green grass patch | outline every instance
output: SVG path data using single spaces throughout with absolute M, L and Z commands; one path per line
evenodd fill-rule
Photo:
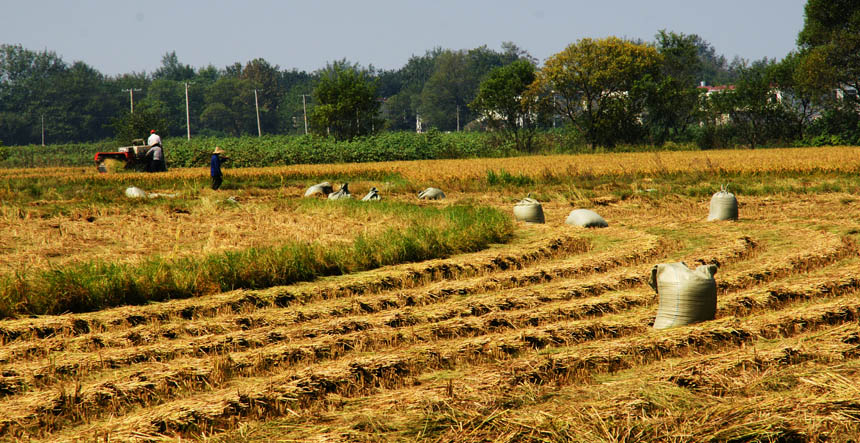
M 517 187 L 530 186 L 535 184 L 535 180 L 529 176 L 517 174 L 517 175 L 512 174 L 503 169 L 498 172 L 490 169 L 487 173 L 487 183 L 491 186 L 515 186 Z
M 122 305 L 136 305 L 170 299 L 194 297 L 242 288 L 256 289 L 313 280 L 318 277 L 362 271 L 388 265 L 446 257 L 454 254 L 481 250 L 493 243 L 501 243 L 512 239 L 514 226 L 508 215 L 492 208 L 463 206 L 427 207 L 395 202 L 315 202 L 308 200 L 302 207 L 328 204 L 345 214 L 362 212 L 395 213 L 409 221 L 406 228 L 393 228 L 374 235 L 359 235 L 350 243 L 330 245 L 297 242 L 265 248 L 251 248 L 208 255 L 204 257 L 168 260 L 160 257 L 152 257 L 140 263 L 126 264 L 98 261 L 74 264 L 48 270 L 22 271 L 9 275 L 0 276 L 0 319 L 28 314 L 57 314 L 67 312 L 87 312 Z

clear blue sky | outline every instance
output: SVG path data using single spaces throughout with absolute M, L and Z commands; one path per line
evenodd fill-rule
M 219 68 L 260 57 L 281 67 L 312 71 L 325 66 L 328 61 L 342 59 L 386 69 L 400 68 L 412 54 L 419 55 L 434 47 L 461 49 L 485 45 L 498 50 L 502 41 L 512 41 L 542 61 L 580 38 L 614 36 L 651 40 L 659 29 L 699 35 L 730 60 L 736 55 L 752 61 L 764 57 L 781 58 L 795 47 L 796 36 L 802 26 L 804 0 L 728 0 L 718 1 L 680 0 L 561 0 L 555 1 L 499 0 L 423 1 L 398 0 L 304 1 L 250 0 L 245 1 L 161 0 L 139 1 L 111 0 L 0 0 L 3 22 L 0 28 L 0 43 L 19 44 L 31 50 L 55 50 L 66 62 L 83 61 L 107 75 L 157 70 L 165 53 L 175 50 L 181 62 L 198 68 L 211 64 Z

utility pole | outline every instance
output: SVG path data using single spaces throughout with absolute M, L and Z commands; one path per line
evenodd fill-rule
M 260 116 L 259 111 L 258 98 L 257 89 L 254 89 L 255 101 L 256 114 L 258 130 L 258 137 L 261 137 L 261 133 Z
M 126 89 L 122 89 L 122 91 L 126 91 L 129 92 L 130 96 L 130 111 L 132 115 L 134 113 L 134 109 L 133 92 L 137 91 L 141 91 L 143 89 L 137 88 L 130 88 Z
M 302 95 L 303 103 L 304 123 L 305 131 L 305 135 L 309 134 L 308 133 L 307 113 L 306 110 L 306 99 L 307 95 L 303 94 Z
M 41 145 L 44 146 L 45 146 L 45 138 L 44 119 L 44 114 L 41 114 Z
M 190 140 L 190 114 L 189 107 L 188 88 L 188 84 L 186 81 L 185 86 L 185 90 L 186 112 L 187 134 L 187 139 Z
M 459 111 L 460 109 L 459 104 L 456 108 L 456 124 L 457 126 L 456 131 L 459 132 L 460 130 L 460 118 Z

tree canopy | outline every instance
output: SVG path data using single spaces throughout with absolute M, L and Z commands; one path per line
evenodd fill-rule
M 342 61 L 331 64 L 321 73 L 319 82 L 313 92 L 316 105 L 310 116 L 314 132 L 331 135 L 340 140 L 350 139 L 358 136 L 370 134 L 381 128 L 382 122 L 378 117 L 380 105 L 376 94 L 377 88 L 376 83 L 357 67 Z
M 852 0 L 810 0 L 806 3 L 804 26 L 798 37 L 798 45 L 810 60 L 815 60 L 815 63 L 804 63 L 799 67 L 804 71 L 803 76 L 822 87 L 827 87 L 842 90 L 851 104 L 856 107 L 860 107 L 860 98 L 857 93 L 860 88 L 860 3 Z
M 603 39 L 582 39 L 547 59 L 530 90 L 530 95 L 548 102 L 559 113 L 567 117 L 571 123 L 580 129 L 589 144 L 612 146 L 635 126 L 635 114 L 640 104 L 638 95 L 642 80 L 656 76 L 662 59 L 656 48 L 623 40 L 616 37 L 610 37 Z
M 521 59 L 507 65 L 493 69 L 481 83 L 477 94 L 473 102 L 469 106 L 487 120 L 492 128 L 500 130 L 513 140 L 518 150 L 532 150 L 532 141 L 538 120 L 538 112 L 537 101 L 525 96 L 525 92 L 535 79 L 536 68 L 529 60 Z

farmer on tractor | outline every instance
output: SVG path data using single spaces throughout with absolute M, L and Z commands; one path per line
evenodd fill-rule
M 167 172 L 163 151 L 161 138 L 153 128 L 147 142 L 149 148 L 146 153 L 147 161 L 146 172 Z

